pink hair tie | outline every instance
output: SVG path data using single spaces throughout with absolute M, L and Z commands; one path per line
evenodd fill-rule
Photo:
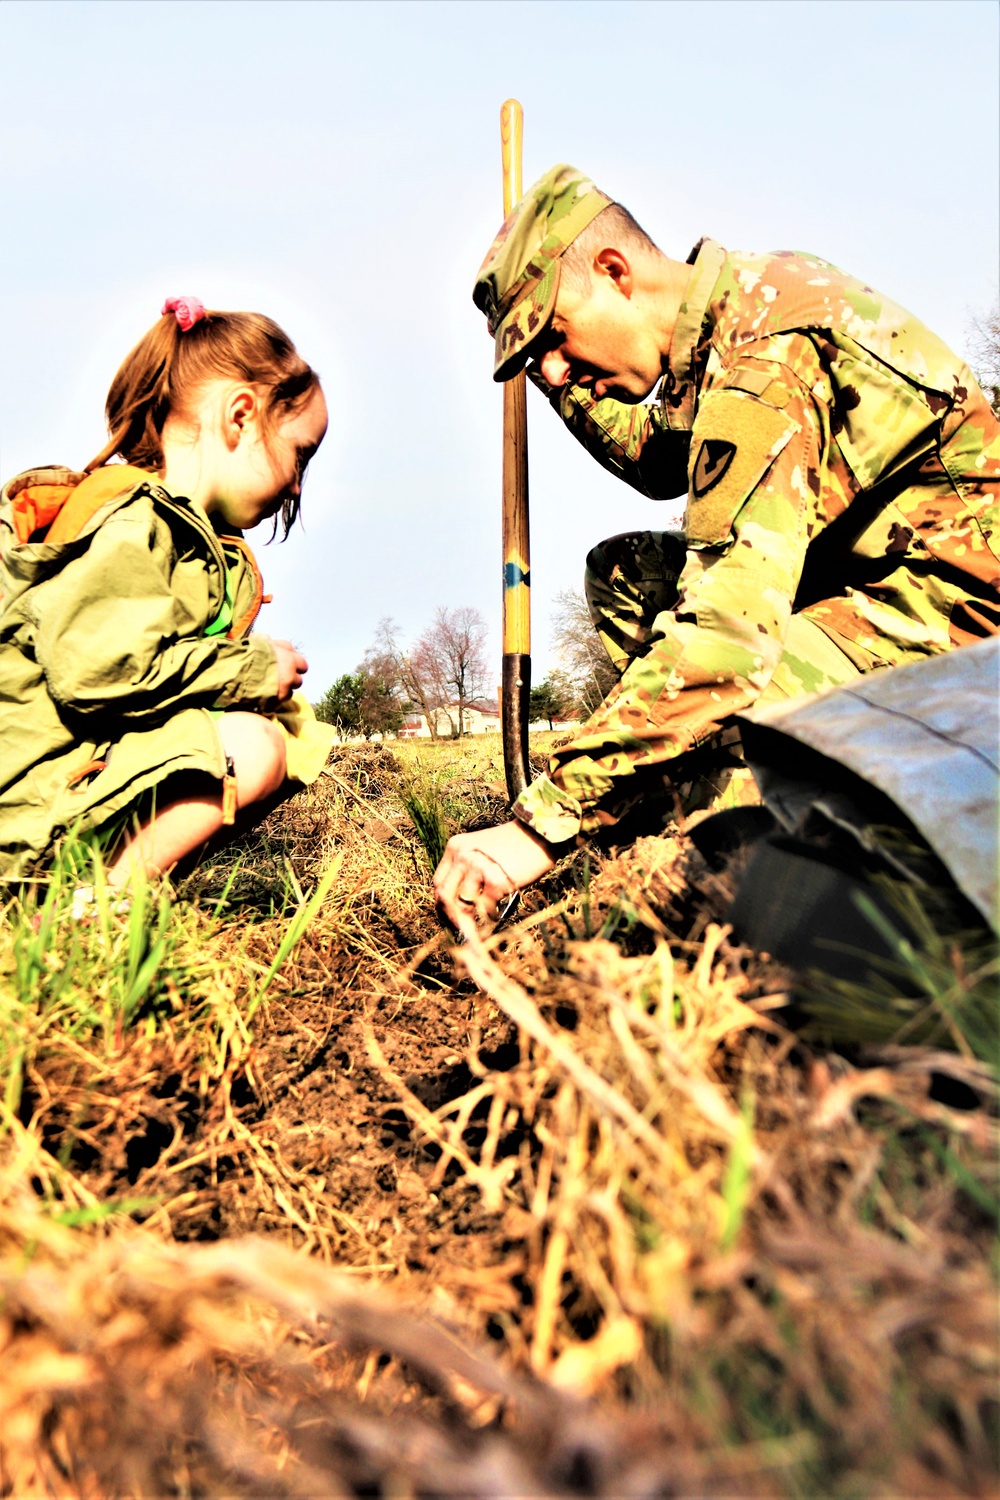
M 189 296 L 174 298 L 167 298 L 161 310 L 161 316 L 173 313 L 182 332 L 186 332 L 197 322 L 206 316 L 206 310 L 204 306 L 197 298 Z

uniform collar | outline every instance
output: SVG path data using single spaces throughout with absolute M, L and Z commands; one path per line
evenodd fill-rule
M 714 289 L 728 254 L 719 243 L 707 238 L 700 241 L 692 253 L 693 265 L 674 328 L 668 355 L 668 364 L 659 389 L 660 406 L 667 426 L 677 430 L 690 430 L 693 424 L 699 378 L 696 362 L 704 324 Z

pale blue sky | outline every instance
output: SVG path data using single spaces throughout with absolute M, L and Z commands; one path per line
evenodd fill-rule
M 499 653 L 500 390 L 490 380 L 490 341 L 469 296 L 476 269 L 501 219 L 498 109 L 513 94 L 525 105 L 525 183 L 561 159 L 581 167 L 630 208 L 668 254 L 682 258 L 702 233 L 738 249 L 806 248 L 865 278 L 962 348 L 970 310 L 985 310 L 996 294 L 998 247 L 998 7 L 990 0 L 697 1 L 557 0 L 333 3 L 329 0 L 5 0 L 1 6 L 0 311 L 0 464 L 4 477 L 38 462 L 84 463 L 103 441 L 102 404 L 115 367 L 170 294 L 193 293 L 213 307 L 253 307 L 277 317 L 322 375 L 332 410 L 331 432 L 306 481 L 306 532 L 261 551 L 267 585 L 276 594 L 261 627 L 302 644 L 312 664 L 311 696 L 358 661 L 384 613 L 415 635 L 439 604 L 481 607 Z M 643 500 L 588 460 L 533 391 L 529 395 L 535 678 L 551 663 L 547 619 L 553 593 L 580 580 L 587 547 L 618 530 L 663 524 L 665 508 Z

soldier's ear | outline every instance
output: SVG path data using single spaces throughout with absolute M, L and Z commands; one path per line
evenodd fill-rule
M 621 251 L 613 247 L 605 247 L 594 257 L 594 274 L 608 277 L 618 290 L 627 298 L 631 297 L 634 285 L 632 267 L 626 255 Z

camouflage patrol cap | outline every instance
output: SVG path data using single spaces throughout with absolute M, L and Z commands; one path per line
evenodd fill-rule
M 568 164 L 558 164 L 545 173 L 524 195 L 505 220 L 480 269 L 473 292 L 474 303 L 486 314 L 489 332 L 495 337 L 494 379 L 502 382 L 513 377 L 528 361 L 530 343 L 544 328 L 556 302 L 562 253 L 611 201 L 582 173 Z

